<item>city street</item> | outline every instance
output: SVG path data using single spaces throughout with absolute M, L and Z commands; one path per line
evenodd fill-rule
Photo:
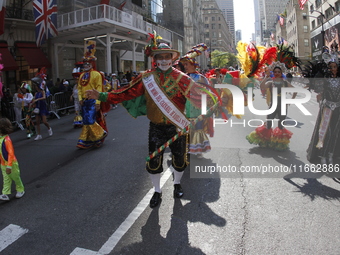
M 313 131 L 318 110 L 318 104 L 314 96 L 305 106 L 312 116 L 306 116 L 294 105 L 289 106 L 287 125 L 296 126 L 287 128 L 293 132 L 289 151 L 279 152 L 249 144 L 245 137 L 254 129 L 255 121 L 248 121 L 261 118 L 250 114 L 248 107 L 242 119 L 231 118 L 226 124 L 216 124 L 215 133 L 211 140 L 212 150 L 200 160 L 193 160 L 185 172 L 181 182 L 185 193 L 182 199 L 173 199 L 172 174 L 167 166 L 172 162 L 166 149 L 162 184 L 163 199 L 159 207 L 151 209 L 148 204 L 153 193 L 151 181 L 145 169 L 145 159 L 148 153 L 147 145 L 149 120 L 145 117 L 132 118 L 121 105 L 107 114 L 109 133 L 102 147 L 97 149 L 81 150 L 75 147 L 81 130 L 72 128 L 74 114 L 48 120 L 54 132 L 52 137 L 48 137 L 47 128 L 41 125 L 43 140 L 26 139 L 26 132 L 18 130 L 11 135 L 26 191 L 23 199 L 15 199 L 13 193 L 9 202 L 0 201 L 0 253 L 6 255 L 62 255 L 139 254 L 147 255 L 230 254 L 339 254 L 340 236 L 339 224 L 340 202 L 340 183 L 327 173 L 312 173 L 305 154 Z M 225 167 L 223 173 L 198 173 L 196 169 L 204 169 L 204 166 Z M 254 106 L 267 109 L 264 98 L 255 90 Z M 262 170 L 258 173 L 242 172 L 241 169 L 250 169 L 253 165 Z M 283 170 L 273 173 L 263 171 L 274 167 Z

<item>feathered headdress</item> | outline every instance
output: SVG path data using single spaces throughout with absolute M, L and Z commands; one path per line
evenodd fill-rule
M 300 68 L 301 62 L 295 55 L 294 50 L 292 46 L 287 46 L 283 44 L 281 44 L 276 46 L 277 48 L 277 61 L 278 61 L 284 64 L 287 69 L 290 69 L 297 66 L 298 67 Z
M 182 57 L 180 59 L 181 63 L 182 62 L 186 60 L 190 62 L 196 66 L 198 66 L 198 64 L 196 60 L 196 57 L 200 56 L 204 51 L 208 48 L 206 44 L 202 43 L 195 46 Z
M 325 77 L 328 72 L 328 67 L 324 60 L 320 61 L 309 61 L 308 64 L 304 64 L 301 68 L 303 77 L 306 78 L 309 83 L 308 86 L 308 90 L 316 90 L 319 80 L 318 78 L 322 78 Z
M 257 75 L 261 72 L 263 67 L 270 64 L 275 60 L 277 52 L 275 47 L 267 48 L 263 46 L 257 46 L 253 43 L 249 44 L 239 41 L 237 48 L 238 53 L 237 57 L 242 69 L 243 69 L 244 73 L 247 77 L 252 77 Z

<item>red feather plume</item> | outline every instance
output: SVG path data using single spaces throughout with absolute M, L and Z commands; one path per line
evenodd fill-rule
M 265 64 L 269 65 L 275 61 L 277 56 L 277 48 L 275 47 L 271 47 L 266 49 L 264 54 L 259 64 L 257 71 L 256 70 L 255 75 L 257 75 L 262 71 L 262 67 L 266 66 L 265 65 Z

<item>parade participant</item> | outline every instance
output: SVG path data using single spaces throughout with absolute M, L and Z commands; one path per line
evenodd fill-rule
M 116 90 L 120 88 L 120 84 L 119 79 L 118 79 L 116 74 L 114 73 L 113 72 L 112 77 L 110 82 L 111 84 L 111 88 L 114 90 Z
M 173 63 L 173 67 L 183 72 L 186 72 L 184 67 L 182 63 L 178 60 L 177 60 Z
M 35 93 L 34 98 L 31 103 L 34 108 L 33 113 L 35 115 L 37 130 L 37 135 L 34 141 L 41 140 L 42 136 L 40 130 L 40 125 L 41 119 L 46 127 L 47 127 L 49 136 L 53 135 L 52 129 L 47 121 L 47 117 L 49 114 L 46 101 L 47 94 L 45 90 L 47 89 L 45 80 L 46 76 L 45 72 L 45 68 L 42 68 L 35 78 L 32 79 L 32 81 L 35 85 L 35 88 L 37 92 Z
M 110 84 L 111 82 L 111 88 L 114 90 L 116 90 L 120 88 L 121 87 L 120 84 L 119 79 L 118 79 L 116 74 L 114 74 L 116 73 L 112 74 L 112 78 Z M 112 104 L 112 108 L 115 109 L 116 109 L 118 105 L 116 104 Z
M 77 147 L 82 149 L 86 149 L 90 148 L 94 146 L 99 147 L 101 146 L 107 134 L 106 126 L 103 114 L 101 110 L 101 105 L 99 100 L 89 99 L 87 96 L 86 91 L 91 89 L 95 89 L 101 92 L 105 91 L 104 90 L 103 83 L 103 77 L 100 72 L 95 70 L 95 65 L 96 57 L 94 56 L 95 50 L 95 41 L 86 41 L 85 44 L 86 49 L 84 58 L 83 63 L 84 72 L 80 75 L 78 83 L 78 94 L 79 102 L 81 106 L 81 111 L 83 122 L 82 130 L 78 140 Z
M 281 94 L 282 88 L 287 87 L 293 87 L 290 83 L 283 79 L 283 71 L 286 71 L 286 68 L 284 64 L 280 62 L 273 62 L 269 69 L 273 72 L 274 76 L 272 80 L 265 83 L 266 84 L 261 84 L 261 89 L 266 89 L 267 93 L 267 102 L 270 108 L 272 108 L 273 100 L 273 88 L 277 88 L 277 105 L 273 113 L 269 114 L 267 117 L 267 124 L 259 127 L 254 131 L 246 137 L 249 142 L 253 144 L 257 144 L 262 147 L 270 147 L 276 150 L 282 151 L 289 148 L 288 144 L 293 133 L 288 130 L 282 124 L 286 118 L 286 114 L 282 114 L 281 109 Z M 273 122 L 276 117 L 279 118 L 278 127 L 272 130 Z M 292 100 L 296 97 L 297 93 L 293 93 Z
M 195 126 L 190 129 L 190 139 L 188 147 L 188 153 L 195 155 L 199 158 L 203 158 L 202 153 L 210 152 L 211 148 L 209 139 L 204 129 L 208 130 L 207 129 L 209 126 L 206 120 L 198 121 Z M 198 63 L 195 58 L 200 55 L 207 49 L 206 45 L 202 43 L 195 46 L 188 52 L 184 56 L 180 58 L 180 61 L 183 65 L 187 74 L 197 83 L 205 87 L 205 88 L 209 87 L 209 82 L 207 78 L 203 75 L 198 72 L 197 69 L 199 67 Z M 202 112 L 200 107 L 198 108 L 193 105 L 190 101 L 186 101 L 185 109 L 187 118 L 192 121 L 198 117 Z
M 21 90 L 23 94 L 21 96 L 20 94 L 18 95 L 23 101 L 23 113 L 25 117 L 25 123 L 27 131 L 27 137 L 28 139 L 35 135 L 35 127 L 31 117 L 33 109 L 30 106 L 31 103 L 33 99 L 33 95 L 31 92 L 31 88 L 29 84 L 25 82 L 24 81 L 21 85 Z
M 133 116 L 147 115 L 150 121 L 149 132 L 149 154 L 151 154 L 166 142 L 177 134 L 177 129 L 184 129 L 189 123 L 184 114 L 184 109 L 186 100 L 196 100 L 200 99 L 199 89 L 192 79 L 183 73 L 172 67 L 172 62 L 179 57 L 179 51 L 170 48 L 167 44 L 163 43 L 157 44 L 157 36 L 155 31 L 151 36 L 151 44 L 147 46 L 145 52 L 147 56 L 153 57 L 153 68 L 139 75 L 130 83 L 128 87 L 108 93 L 100 93 L 95 90 L 88 91 L 89 97 L 112 103 L 120 103 L 124 101 L 123 105 L 129 112 Z M 172 163 L 171 168 L 174 174 L 174 197 L 181 198 L 184 193 L 180 183 L 184 170 L 187 165 L 186 152 L 187 148 L 186 143 L 186 135 L 182 135 L 170 145 L 172 156 Z M 163 172 L 163 152 L 158 155 L 145 164 L 154 187 L 154 193 L 150 201 L 150 208 L 156 207 L 161 202 L 162 192 L 160 186 L 160 173 Z
M 15 156 L 14 151 L 13 145 L 9 135 L 12 131 L 12 125 L 10 121 L 6 118 L 0 118 L 0 147 L 1 169 L 3 177 L 3 184 L 2 195 L 0 195 L 0 200 L 8 201 L 10 199 L 8 195 L 12 193 L 11 190 L 12 183 L 14 180 L 17 193 L 15 196 L 17 198 L 21 198 L 25 193 L 24 186 L 20 177 L 20 171 L 18 162 Z
M 319 112 L 313 133 L 307 152 L 307 159 L 312 162 L 317 162 L 321 157 L 321 164 L 333 164 L 333 160 L 335 157 L 340 155 L 340 113 L 340 72 L 337 48 L 328 53 L 323 53 L 323 57 L 327 65 L 328 69 L 324 74 L 324 79 L 319 80 L 313 90 L 318 93 L 317 97 L 320 102 Z

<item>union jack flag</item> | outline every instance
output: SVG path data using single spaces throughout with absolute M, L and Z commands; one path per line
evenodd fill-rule
M 33 8 L 35 20 L 36 28 L 36 42 L 37 46 L 39 46 L 43 43 L 49 38 L 52 37 L 57 36 L 58 33 L 57 28 L 57 7 L 56 0 L 34 0 L 33 4 Z

